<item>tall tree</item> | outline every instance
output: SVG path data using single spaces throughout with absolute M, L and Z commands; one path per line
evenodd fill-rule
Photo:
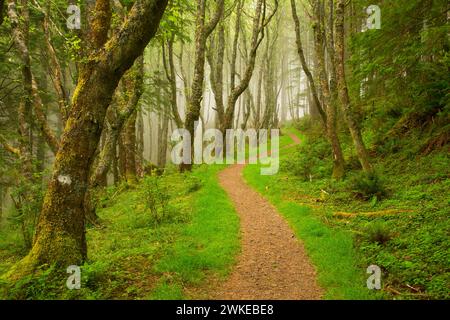
M 163 64 L 166 76 L 169 83 L 170 96 L 171 110 L 171 115 L 175 122 L 178 128 L 183 127 L 183 123 L 178 109 L 177 96 L 176 73 L 174 59 L 174 50 L 175 34 L 173 33 L 167 40 L 162 42 L 162 47 L 163 55 L 162 53 Z M 167 46 L 167 61 L 166 58 L 166 44 Z
M 347 83 L 345 73 L 345 10 L 346 0 L 337 0 L 335 26 L 336 40 L 335 38 L 336 56 L 336 74 L 339 96 L 344 116 L 351 134 L 358 158 L 364 171 L 368 173 L 372 171 L 372 166 L 371 166 L 368 153 L 362 137 L 360 129 L 353 113 L 350 97 L 348 91 Z
M 29 254 L 10 271 L 9 278 L 16 278 L 33 271 L 38 266 L 44 264 L 54 264 L 64 267 L 71 265 L 80 265 L 87 256 L 87 248 L 85 236 L 85 221 L 83 203 L 88 181 L 89 169 L 100 138 L 106 112 L 114 92 L 122 76 L 131 66 L 136 58 L 141 55 L 146 45 L 155 34 L 167 4 L 167 0 L 137 0 L 130 11 L 126 22 L 101 49 L 90 55 L 85 67 L 80 70 L 77 86 L 73 95 L 71 109 L 56 157 L 51 178 L 37 227 L 34 244 Z
M 24 89 L 24 96 L 25 100 L 24 105 L 25 111 L 28 115 L 29 119 L 27 119 L 28 124 L 31 125 L 31 109 L 34 108 L 38 126 L 52 151 L 56 153 L 59 146 L 59 140 L 56 135 L 50 127 L 47 122 L 46 116 L 44 112 L 44 107 L 39 92 L 37 82 L 31 68 L 31 59 L 29 47 L 29 39 L 30 15 L 27 1 L 22 2 L 21 15 L 21 22 L 17 13 L 16 4 L 16 0 L 9 0 L 8 5 L 8 16 L 11 22 L 14 43 L 22 63 L 22 78 Z
M 258 0 L 255 6 L 255 11 L 253 21 L 252 34 L 248 59 L 248 63 L 242 76 L 241 77 L 239 84 L 236 85 L 232 79 L 232 84 L 227 102 L 227 108 L 225 111 L 225 116 L 220 128 L 224 134 L 227 128 L 228 130 L 232 128 L 236 102 L 244 91 L 246 90 L 252 77 L 255 66 L 258 49 L 264 38 L 264 30 L 278 10 L 278 0 L 274 0 L 274 7 L 271 13 L 267 17 L 267 8 L 265 0 Z M 233 79 L 235 76 L 236 70 L 230 70 Z
M 316 1 L 313 6 L 314 13 L 313 16 L 313 24 L 315 43 L 315 52 L 322 96 L 323 107 L 326 111 L 325 127 L 328 139 L 332 147 L 333 157 L 333 177 L 340 180 L 344 174 L 344 160 L 336 126 L 337 122 L 336 117 L 337 106 L 334 104 L 338 101 L 332 101 L 332 92 L 330 88 L 330 73 L 334 89 L 335 69 L 334 49 L 330 50 L 331 46 L 325 47 L 325 43 L 334 39 L 326 39 L 324 22 L 325 14 L 324 3 L 321 1 Z M 327 73 L 325 53 L 332 58 L 330 72 Z M 328 47 L 329 51 L 325 51 Z
M 224 69 L 225 49 L 225 27 L 223 22 L 221 22 L 216 33 L 216 37 L 211 37 L 210 45 L 209 45 L 207 53 L 207 58 L 210 68 L 210 78 L 211 88 L 213 92 L 216 106 L 214 108 L 217 113 L 217 117 L 218 123 L 222 123 L 224 116 L 223 83 L 224 74 L 223 76 Z
M 121 134 L 121 139 L 120 158 L 123 158 L 124 163 L 122 169 L 122 178 L 129 183 L 135 183 L 137 178 L 136 163 L 136 129 L 137 111 L 135 108 L 127 120 Z
M 335 91 L 335 60 L 334 47 L 329 45 L 325 47 L 324 44 L 330 41 L 334 41 L 330 34 L 329 39 L 326 39 L 326 34 L 324 22 L 325 11 L 322 1 L 314 1 L 312 5 L 313 9 L 312 18 L 313 22 L 314 46 L 317 73 L 320 85 L 320 89 L 322 100 L 321 102 L 319 98 L 319 92 L 312 73 L 309 68 L 304 53 L 300 30 L 300 23 L 296 9 L 295 1 L 291 0 L 291 8 L 295 27 L 297 51 L 312 94 L 314 106 L 319 111 L 326 135 L 332 147 L 333 169 L 332 177 L 336 179 L 341 179 L 344 175 L 344 167 L 345 163 L 337 130 L 337 121 L 336 117 L 337 107 L 337 100 L 332 98 L 332 95 Z M 329 74 L 326 69 L 326 52 L 331 58 L 331 69 Z M 330 77 L 333 90 L 330 89 Z
M 295 31 L 296 41 L 297 50 L 303 70 L 307 78 L 310 89 L 313 97 L 313 101 L 319 112 L 321 117 L 322 122 L 325 124 L 326 122 L 326 115 L 323 109 L 319 100 L 319 96 L 317 87 L 315 83 L 313 75 L 307 63 L 304 51 L 304 47 L 302 41 L 301 34 L 300 21 L 297 12 L 295 0 L 291 0 L 291 10 L 294 22 L 295 27 Z
M 200 119 L 201 105 L 203 97 L 204 72 L 205 68 L 206 50 L 207 40 L 216 27 L 224 11 L 224 0 L 218 0 L 216 10 L 209 22 L 206 22 L 206 0 L 197 0 L 196 24 L 195 37 L 195 55 L 194 76 L 191 88 L 191 93 L 189 99 L 185 123 L 185 127 L 189 132 L 192 138 L 194 135 L 194 123 Z M 191 164 L 182 164 L 180 168 L 182 170 L 190 170 L 192 166 Z

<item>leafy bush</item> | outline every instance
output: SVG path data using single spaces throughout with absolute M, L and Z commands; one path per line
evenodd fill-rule
M 296 154 L 282 163 L 282 169 L 293 174 L 298 177 L 299 177 L 305 181 L 308 181 L 325 177 L 330 176 L 332 171 L 332 163 L 330 159 L 330 148 L 328 142 L 323 137 L 314 138 L 314 144 L 308 140 L 301 146 L 299 148 Z
M 167 187 L 162 184 L 160 176 L 146 176 L 143 182 L 144 186 L 143 192 L 145 197 L 145 202 L 147 206 L 150 211 L 152 220 L 155 224 L 159 224 L 165 220 L 170 219 L 171 214 L 173 211 L 169 204 L 170 196 Z
M 387 196 L 387 192 L 385 188 L 384 184 L 377 174 L 372 172 L 368 174 L 363 172 L 352 176 L 349 181 L 349 189 L 359 198 L 366 200 L 376 198 L 377 200 L 381 200 Z
M 187 193 L 192 193 L 197 191 L 201 189 L 203 185 L 203 181 L 199 178 L 195 176 L 191 175 L 190 175 L 186 177 L 187 189 Z
M 392 236 L 391 232 L 387 225 L 382 221 L 376 221 L 369 223 L 365 231 L 365 237 L 366 235 L 368 241 L 372 243 L 384 244 L 390 240 L 391 240 Z
M 56 299 L 57 297 L 65 288 L 64 284 L 65 274 L 59 270 L 54 266 L 42 265 L 34 274 L 30 274 L 23 277 L 16 281 L 4 280 L 0 280 L 0 295 L 1 299 L 24 300 L 32 299 L 39 300 L 43 300 Z
M 305 116 L 296 121 L 295 120 L 294 127 L 302 132 L 309 131 L 314 124 L 314 120 L 308 115 L 305 115 Z

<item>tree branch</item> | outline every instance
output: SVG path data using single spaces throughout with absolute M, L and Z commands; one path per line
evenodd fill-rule
M 218 0 L 217 8 L 213 17 L 205 26 L 205 39 L 209 37 L 209 36 L 213 31 L 217 25 L 224 12 L 224 0 Z
M 56 51 L 51 40 L 49 25 L 50 19 L 49 21 L 50 16 L 49 7 L 45 13 L 44 11 L 44 18 L 42 22 L 43 31 L 47 49 L 47 53 L 49 54 L 51 69 L 52 76 L 51 79 L 56 92 L 58 96 L 58 104 L 61 115 L 63 126 L 67 120 L 68 114 L 69 103 L 67 91 L 63 83 L 63 75 L 60 63 L 56 53 Z

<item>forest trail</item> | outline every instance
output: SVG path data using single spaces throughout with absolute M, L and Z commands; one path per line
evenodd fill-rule
M 242 250 L 235 268 L 226 282 L 218 288 L 214 295 L 213 299 L 227 299 L 276 300 L 280 299 L 295 300 L 313 300 L 320 299 L 322 295 L 322 290 L 316 282 L 316 272 L 308 257 L 302 244 L 297 238 L 287 223 L 272 205 L 257 192 L 247 185 L 242 176 L 244 165 L 233 165 L 221 172 L 219 176 L 220 183 L 230 197 L 240 217 L 241 225 L 241 238 Z M 300 143 L 299 137 L 289 133 L 295 144 Z

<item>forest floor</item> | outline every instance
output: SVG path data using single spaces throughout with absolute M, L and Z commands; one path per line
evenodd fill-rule
M 175 167 L 169 167 L 162 176 L 146 176 L 136 185 L 123 184 L 109 187 L 99 195 L 98 210 L 101 226 L 87 228 L 88 260 L 82 267 L 82 290 L 67 291 L 65 281 L 53 281 L 46 272 L 34 279 L 25 279 L 6 292 L 0 291 L 0 299 L 256 299 L 393 299 L 423 299 L 448 297 L 448 218 L 448 155 L 439 152 L 422 158 L 403 155 L 376 159 L 377 171 L 389 178 L 389 197 L 380 201 L 364 201 L 355 197 L 348 184 L 352 180 L 335 183 L 326 178 L 303 179 L 295 170 L 303 162 L 298 157 L 321 145 L 315 140 L 313 145 L 297 128 L 283 128 L 280 138 L 280 173 L 272 176 L 261 176 L 260 165 L 232 166 L 196 166 L 192 173 L 179 174 Z M 21 239 L 20 224 L 9 218 L 0 228 L 0 276 L 28 252 Z M 368 290 L 366 268 L 373 263 L 382 268 L 382 291 Z M 379 235 L 389 236 L 380 244 Z M 156 201 L 157 211 L 151 209 Z

